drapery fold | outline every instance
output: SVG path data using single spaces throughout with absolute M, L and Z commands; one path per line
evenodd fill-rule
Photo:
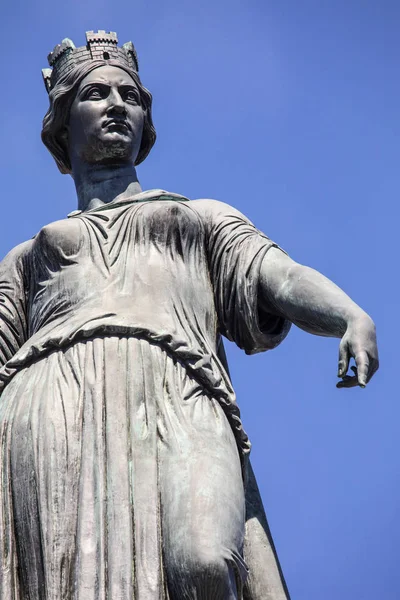
M 247 573 L 242 556 L 244 528 L 244 494 L 236 441 L 219 403 L 205 394 L 203 388 L 175 361 L 156 345 L 133 338 L 105 337 L 78 343 L 63 351 L 56 351 L 19 372 L 3 392 L 0 410 L 1 435 L 0 458 L 9 485 L 1 487 L 1 537 L 3 548 L 1 559 L 0 596 L 1 600 L 107 600 L 163 600 L 169 598 L 167 588 L 175 590 L 174 599 L 196 597 L 196 578 L 189 576 L 191 567 L 204 555 L 218 556 L 232 572 L 239 599 Z M 223 598 L 211 579 L 203 582 L 205 598 Z M 179 565 L 179 579 L 188 589 L 179 591 L 170 574 L 175 573 Z
M 261 263 L 274 243 L 231 206 L 211 200 L 190 201 L 155 189 L 128 201 L 72 216 L 44 227 L 34 239 L 15 248 L 0 265 L 0 501 L 0 600 L 89 600 L 138 598 L 142 600 L 193 597 L 195 583 L 170 576 L 187 560 L 187 574 L 206 556 L 213 557 L 212 573 L 225 572 L 225 578 L 212 580 L 206 598 L 240 598 L 247 572 L 243 559 L 244 509 L 243 473 L 250 450 L 232 385 L 219 351 L 222 334 L 250 354 L 276 347 L 288 333 L 289 323 L 260 309 L 258 301 L 258 277 Z M 179 509 L 172 518 L 174 503 L 168 481 L 180 492 Z M 174 479 L 176 473 L 182 473 L 183 480 Z M 268 535 L 262 543 L 269 549 Z

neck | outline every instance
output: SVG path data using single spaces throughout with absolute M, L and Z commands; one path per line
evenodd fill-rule
M 124 200 L 142 191 L 137 176 L 135 167 L 129 164 L 115 165 L 90 165 L 81 163 L 78 169 L 73 167 L 72 175 L 74 180 L 78 198 L 78 210 L 86 211 L 117 200 Z

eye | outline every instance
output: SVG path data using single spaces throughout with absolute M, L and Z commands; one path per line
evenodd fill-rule
M 84 95 L 84 98 L 90 100 L 99 100 L 103 98 L 104 98 L 104 90 L 97 86 L 94 86 L 87 89 Z
M 124 100 L 130 103 L 138 104 L 139 103 L 139 99 L 138 94 L 135 90 L 131 89 L 132 90 L 127 90 L 124 95 Z

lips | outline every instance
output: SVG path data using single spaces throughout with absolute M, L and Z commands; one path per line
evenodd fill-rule
M 108 119 L 103 123 L 102 127 L 105 128 L 110 128 L 110 127 L 127 130 L 131 131 L 131 127 L 129 123 L 124 119 L 111 118 L 113 119 Z

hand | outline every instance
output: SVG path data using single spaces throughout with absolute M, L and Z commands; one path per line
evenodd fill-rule
M 372 319 L 366 314 L 350 322 L 339 346 L 339 361 L 338 376 L 343 379 L 337 383 L 336 387 L 341 388 L 347 388 L 357 386 L 364 388 L 379 367 L 378 352 L 376 338 L 375 326 Z M 354 374 L 351 376 L 347 374 L 351 357 L 355 358 L 356 366 L 351 367 Z

